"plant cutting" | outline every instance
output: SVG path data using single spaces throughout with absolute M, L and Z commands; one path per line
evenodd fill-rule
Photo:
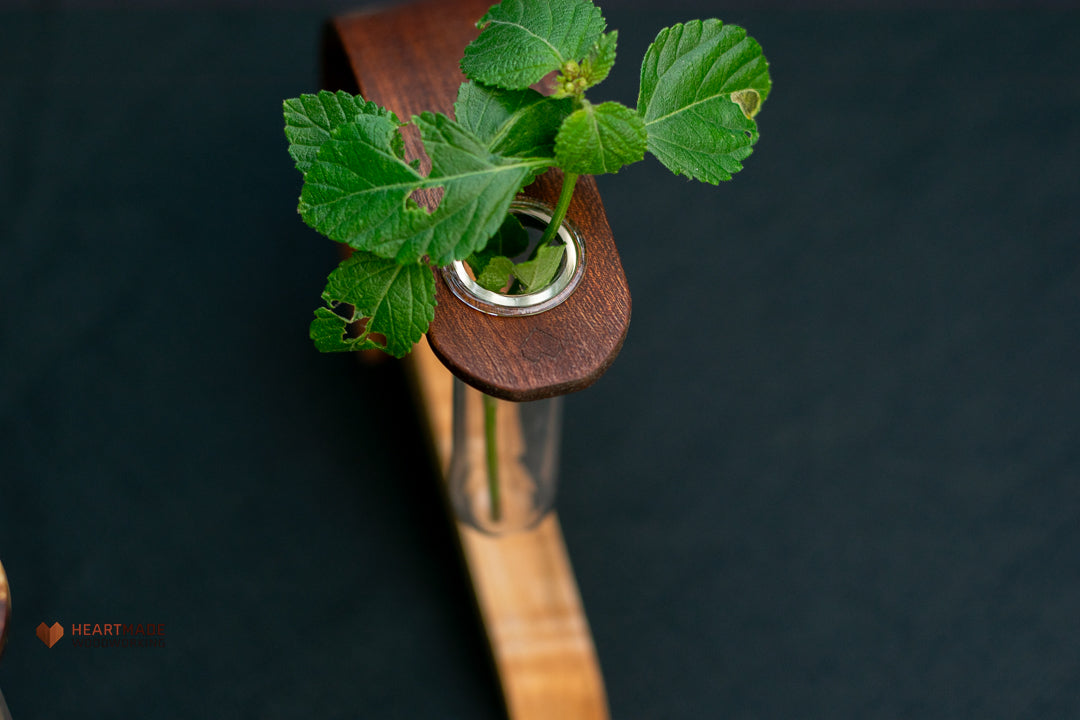
M 321 351 L 377 348 L 401 358 L 427 330 L 435 311 L 435 270 L 462 262 L 476 285 L 504 296 L 531 296 L 547 286 L 566 261 L 567 247 L 559 232 L 579 176 L 613 173 L 650 152 L 674 173 L 716 185 L 738 171 L 759 136 L 755 118 L 771 87 L 767 63 L 758 44 L 739 27 L 714 20 L 696 20 L 662 29 L 644 56 L 637 107 L 585 97 L 606 77 L 614 64 L 618 37 L 590 0 L 508 0 L 491 8 L 479 21 L 480 35 L 466 47 L 460 66 L 466 78 L 458 92 L 452 116 L 426 111 L 404 122 L 389 110 L 352 94 L 324 92 L 284 101 L 288 148 L 304 178 L 298 210 L 307 224 L 353 251 L 331 274 L 311 326 L 311 337 Z M 552 167 L 561 171 L 562 189 L 545 230 L 529 235 L 511 208 L 519 191 Z M 406 133 L 423 145 L 422 157 L 406 156 Z

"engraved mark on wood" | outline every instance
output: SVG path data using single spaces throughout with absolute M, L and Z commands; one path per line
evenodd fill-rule
M 540 329 L 532 331 L 521 346 L 522 355 L 527 359 L 533 362 L 538 362 L 544 358 L 556 358 L 563 352 L 562 342 L 556 337 Z

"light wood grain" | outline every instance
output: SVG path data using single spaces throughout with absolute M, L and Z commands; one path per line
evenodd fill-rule
M 557 518 L 553 512 L 535 529 L 498 538 L 489 537 L 459 523 L 458 532 L 511 720 L 602 720 L 610 717 L 599 663 Z M 452 449 L 452 376 L 422 341 L 409 358 L 411 373 L 444 480 L 447 476 Z

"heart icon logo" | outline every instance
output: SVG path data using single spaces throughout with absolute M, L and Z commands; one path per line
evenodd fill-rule
M 64 631 L 62 626 L 59 622 L 55 622 L 51 627 L 42 622 L 36 629 L 36 635 L 48 648 L 52 648 L 64 635 Z
M 533 362 L 538 362 L 545 358 L 558 358 L 563 351 L 563 344 L 558 338 L 538 328 L 531 333 L 520 347 L 522 355 L 527 359 Z

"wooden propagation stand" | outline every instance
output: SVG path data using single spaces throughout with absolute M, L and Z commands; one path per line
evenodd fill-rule
M 437 309 L 427 337 L 409 357 L 414 386 L 444 479 L 449 469 L 452 447 L 452 387 L 454 375 L 481 391 L 508 400 L 523 402 L 586 388 L 604 372 L 620 349 L 629 324 L 631 296 L 593 178 L 581 177 L 567 217 L 586 239 L 586 271 L 579 285 L 563 303 L 540 314 L 526 317 L 494 317 L 474 310 L 455 298 L 437 273 Z M 534 529 L 494 539 L 458 522 L 458 533 L 510 717 L 514 720 L 599 720 L 610 717 L 599 664 L 557 518 L 553 512 Z M 451 114 L 462 76 L 458 68 L 465 46 L 478 34 L 476 24 L 493 0 L 426 0 L 385 9 L 336 17 L 329 26 L 325 44 L 324 85 L 330 90 L 347 89 L 394 111 L 403 121 L 426 110 Z M 522 193 L 554 205 L 561 185 L 561 174 L 552 169 Z M 427 164 L 418 137 L 405 134 L 407 156 Z M 419 202 L 433 208 L 438 199 L 421 196 Z

